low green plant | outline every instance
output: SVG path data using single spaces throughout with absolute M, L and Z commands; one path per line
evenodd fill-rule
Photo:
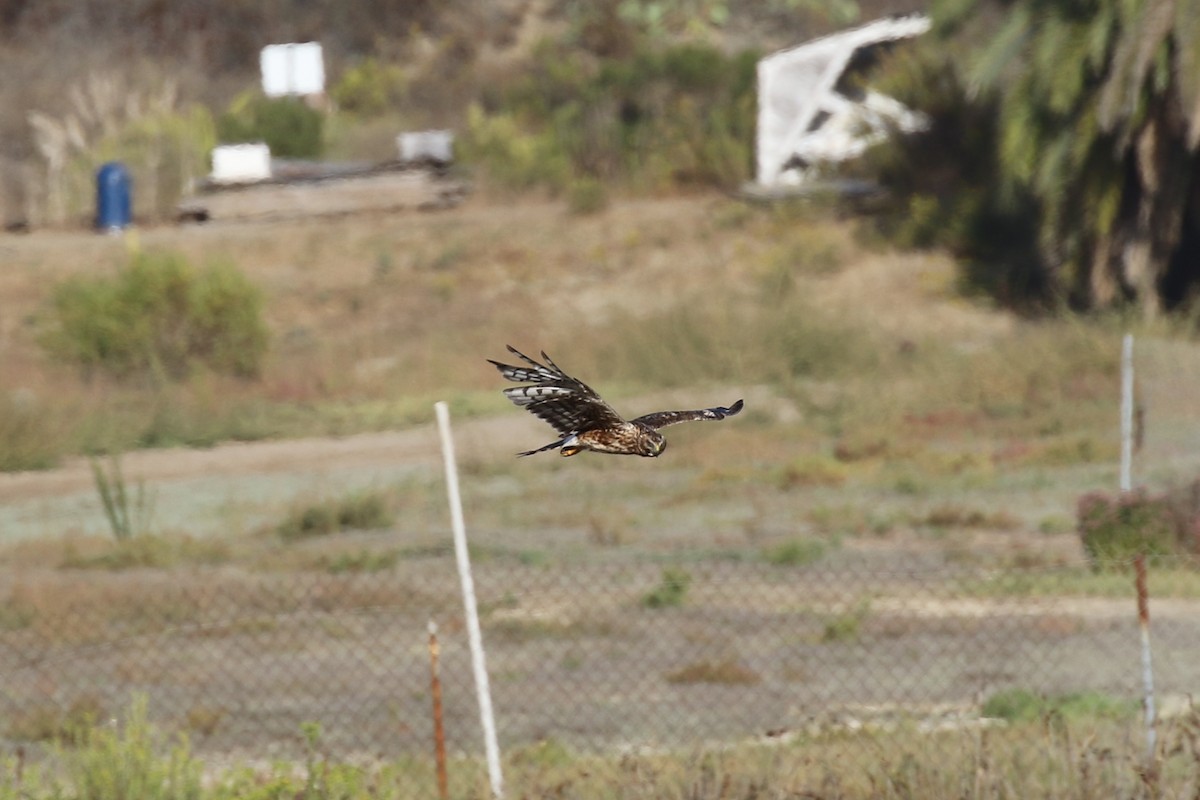
M 70 796 L 92 800 L 123 800 L 136 797 L 148 800 L 192 800 L 204 796 L 202 781 L 202 765 L 192 756 L 186 738 L 171 746 L 148 723 L 146 698 L 138 697 L 134 701 L 124 721 L 116 727 L 91 727 L 83 729 L 76 747 L 62 753 L 65 774 L 75 791 Z
M 1060 723 L 1103 718 L 1119 719 L 1132 717 L 1137 713 L 1138 703 L 1132 699 L 1120 699 L 1098 692 L 1084 692 L 1059 695 L 1043 695 L 1024 688 L 1013 688 L 996 692 L 984 702 L 981 712 L 983 717 L 1003 719 L 1009 722 L 1022 722 L 1053 719 Z
M 289 542 L 349 530 L 368 530 L 385 528 L 393 524 L 394 518 L 389 497 L 384 493 L 376 491 L 359 491 L 340 497 L 294 507 L 276 527 L 276 533 L 282 539 Z
M 691 575 L 686 570 L 671 567 L 663 569 L 660 584 L 644 596 L 642 600 L 642 605 L 647 608 L 658 609 L 681 606 L 684 602 L 692 579 Z
M 217 120 L 216 127 L 219 139 L 224 142 L 266 142 L 273 156 L 285 158 L 312 159 L 320 157 L 324 149 L 324 115 L 299 99 L 290 97 L 269 98 L 254 92 L 247 92 L 239 96 Z
M 1083 547 L 1094 567 L 1101 567 L 1107 564 L 1126 562 L 1138 555 L 1161 556 L 1177 552 L 1179 545 L 1175 523 L 1166 499 L 1162 497 L 1153 497 L 1142 489 L 1133 492 L 1115 495 L 1097 491 L 1088 493 L 1080 498 L 1077 507 L 1077 524 Z
M 383 552 L 364 550 L 342 553 L 324 560 L 325 569 L 332 574 L 377 572 L 389 569 L 399 563 L 402 553 L 395 549 Z
M 375 58 L 368 58 L 344 70 L 336 84 L 330 90 L 330 95 L 340 111 L 365 116 L 374 116 L 399 107 L 403 101 L 407 86 L 404 70 L 397 65 L 383 62 Z
M 144 481 L 139 480 L 135 492 L 131 498 L 120 464 L 120 455 L 114 454 L 109 457 L 107 470 L 95 456 L 89 459 L 96 489 L 112 534 L 118 542 L 125 542 L 137 535 L 147 532 L 153 515 L 153 497 L 147 494 Z
M 769 548 L 763 552 L 763 557 L 768 563 L 778 566 L 802 566 L 814 563 L 822 558 L 827 551 L 828 547 L 826 543 L 821 540 L 793 538 Z
M 215 263 L 197 271 L 181 254 L 138 252 L 114 277 L 76 277 L 59 284 L 53 291 L 50 312 L 51 322 L 40 341 L 52 355 L 80 366 L 87 374 L 98 370 L 118 378 L 143 377 L 178 380 L 201 364 L 213 371 L 245 378 L 257 377 L 262 367 L 268 344 L 268 333 L 263 317 L 261 292 L 229 263 Z
M 865 600 L 848 610 L 830 617 L 825 622 L 820 640 L 827 643 L 849 641 L 857 639 L 860 633 L 862 625 L 870 613 L 870 602 Z

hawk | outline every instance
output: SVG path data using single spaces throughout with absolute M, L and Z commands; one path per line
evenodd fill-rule
M 729 407 L 716 407 L 698 410 L 660 411 L 626 421 L 588 385 L 562 371 L 545 352 L 541 353 L 544 365 L 508 345 L 508 350 L 529 366 L 512 366 L 488 359 L 507 380 L 531 385 L 505 389 L 503 394 L 514 403 L 550 424 L 562 437 L 558 440 L 539 448 L 517 454 L 524 457 L 559 447 L 561 456 L 572 456 L 584 451 L 657 457 L 665 451 L 666 441 L 658 429 L 673 424 L 695 420 L 721 420 L 742 411 L 743 400 L 739 399 Z

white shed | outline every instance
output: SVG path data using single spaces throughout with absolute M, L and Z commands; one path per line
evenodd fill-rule
M 269 45 L 263 48 L 260 55 L 260 62 L 263 90 L 268 97 L 317 95 L 325 91 L 325 77 L 322 46 L 317 42 L 306 42 Z
M 923 14 L 880 19 L 852 29 L 833 34 L 767 56 L 758 63 L 757 183 L 764 187 L 801 184 L 810 174 L 812 168 L 823 162 L 837 162 L 854 158 L 885 136 L 889 122 L 903 130 L 918 130 L 927 124 L 925 118 L 894 99 L 868 89 L 856 98 L 839 91 L 838 83 L 858 52 L 870 47 L 923 34 L 930 29 L 930 19 Z

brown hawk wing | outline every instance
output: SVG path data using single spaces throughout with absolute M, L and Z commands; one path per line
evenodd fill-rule
M 715 407 L 706 409 L 694 410 L 664 411 L 652 413 L 638 417 L 629 421 L 635 424 L 639 424 L 656 429 L 670 425 L 689 421 L 712 420 L 721 420 L 739 413 L 743 407 L 743 400 L 741 398 L 729 407 Z
M 549 424 L 562 435 L 568 436 L 590 430 L 621 425 L 625 421 L 591 387 L 561 370 L 544 351 L 540 354 L 546 363 L 540 363 L 508 345 L 508 350 L 529 366 L 512 366 L 488 359 L 509 381 L 528 383 L 533 385 L 506 389 L 503 393 L 515 404 L 526 409 Z

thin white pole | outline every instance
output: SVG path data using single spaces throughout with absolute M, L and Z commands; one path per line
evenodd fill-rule
M 485 752 L 491 788 L 494 798 L 503 798 L 503 784 L 492 704 L 469 556 L 462 510 L 454 448 L 451 432 L 448 408 L 446 402 L 436 402 L 435 408 L 441 439 L 456 559 L 461 583 L 468 636 L 485 745 Z
M 1132 488 L 1133 419 L 1134 411 L 1133 338 L 1132 334 L 1125 334 L 1123 342 L 1121 366 L 1122 378 L 1120 430 L 1121 440 L 1120 491 L 1129 492 Z

